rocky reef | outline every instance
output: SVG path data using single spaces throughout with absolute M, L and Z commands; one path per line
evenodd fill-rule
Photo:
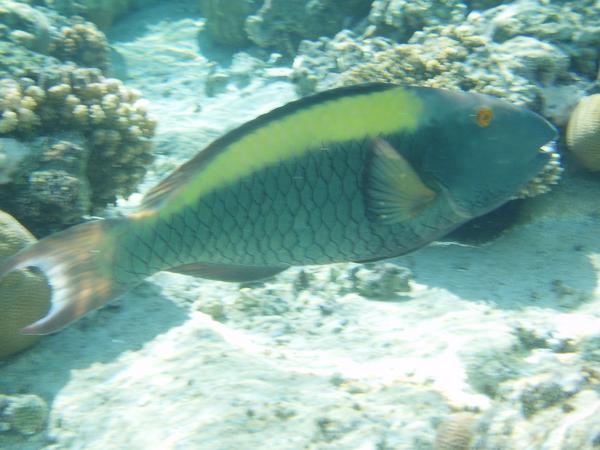
M 343 28 L 353 26 L 368 13 L 372 0 L 319 0 L 307 2 L 303 0 L 269 0 L 262 2 L 251 0 L 200 0 L 200 9 L 207 19 L 208 30 L 215 42 L 236 48 L 252 43 L 260 47 L 290 55 L 294 55 L 300 41 L 304 39 L 313 39 L 322 36 L 331 36 Z
M 544 5 L 525 1 L 470 13 L 460 21 L 449 20 L 439 24 L 426 24 L 410 33 L 409 37 L 393 39 L 379 33 L 378 24 L 359 35 L 345 30 L 332 39 L 324 38 L 317 41 L 304 41 L 300 46 L 294 65 L 300 92 L 305 93 L 338 84 L 348 84 L 371 81 L 383 81 L 472 90 L 503 97 L 539 110 L 549 103 L 547 88 L 557 85 L 585 83 L 596 76 L 597 47 L 600 37 L 594 25 L 598 13 L 590 10 L 580 14 L 574 14 L 556 5 Z M 561 33 L 551 34 L 549 30 L 561 29 Z M 542 23 L 552 23 L 543 28 Z M 582 17 L 590 17 L 584 23 Z
M 76 15 L 81 16 L 93 22 L 102 29 L 106 29 L 116 20 L 129 12 L 153 4 L 159 0 L 34 0 L 32 3 L 49 7 L 56 10 L 61 14 L 68 16 Z
M 397 42 L 406 42 L 415 32 L 434 25 L 446 25 L 450 23 L 460 23 L 465 19 L 468 9 L 464 2 L 459 0 L 418 0 L 414 1 L 406 0 L 373 0 L 368 19 L 369 23 L 375 26 L 377 34 L 388 37 Z
M 220 45 L 230 47 L 236 49 L 250 45 L 250 40 L 245 29 L 245 22 L 249 15 L 257 11 L 260 3 L 258 0 L 199 0 L 199 5 L 200 9 L 207 20 L 207 29 L 214 42 Z
M 78 16 L 66 17 L 49 8 L 35 7 L 18 1 L 6 0 L 0 7 L 0 40 L 3 44 L 2 49 L 3 57 L 2 67 L 4 71 L 21 65 L 20 61 L 24 58 L 22 48 L 44 55 L 51 56 L 63 62 L 69 61 L 85 67 L 96 67 L 104 71 L 109 67 L 109 48 L 104 34 L 97 29 L 95 25 Z
M 121 81 L 106 77 L 103 72 L 108 68 L 108 45 L 104 36 L 93 24 L 76 18 L 66 19 L 50 9 L 9 1 L 0 7 L 0 52 L 3 56 L 0 62 L 0 137 L 3 143 L 0 151 L 3 188 L 0 192 L 0 206 L 14 215 L 36 234 L 44 234 L 81 221 L 83 216 L 91 214 L 94 209 L 115 201 L 116 196 L 131 194 L 144 175 L 148 164 L 152 160 L 151 139 L 154 133 L 155 121 L 149 117 L 140 93 L 124 86 Z
M 312 39 L 322 36 L 332 35 L 341 28 L 351 26 L 368 11 L 370 1 L 364 0 L 321 0 L 307 2 L 303 0 L 286 1 L 282 0 L 271 0 L 265 2 L 257 12 L 246 19 L 245 28 L 250 39 L 258 46 L 278 50 L 288 54 L 294 54 L 298 44 L 303 39 Z

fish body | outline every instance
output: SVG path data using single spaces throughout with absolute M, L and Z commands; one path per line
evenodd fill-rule
M 52 305 L 45 317 L 24 329 L 25 333 L 47 333 L 57 330 L 92 309 L 97 308 L 157 271 L 166 270 L 228 281 L 245 281 L 267 277 L 294 265 L 323 264 L 344 261 L 372 261 L 405 254 L 440 237 L 466 221 L 494 209 L 509 200 L 543 168 L 549 157 L 537 150 L 557 136 L 553 127 L 537 114 L 484 95 L 427 88 L 378 84 L 336 89 L 290 103 L 237 128 L 218 139 L 149 192 L 140 210 L 126 218 L 88 222 L 45 238 L 0 265 L 0 277 L 18 267 L 37 266 L 46 274 L 53 289 Z

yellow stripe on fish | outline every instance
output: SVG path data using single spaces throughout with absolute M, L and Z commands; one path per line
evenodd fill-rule
M 385 86 L 384 90 L 374 91 L 356 90 L 356 94 L 348 96 L 355 88 L 338 89 L 333 97 L 329 92 L 293 102 L 270 113 L 267 124 L 262 116 L 246 124 L 243 130 L 249 130 L 227 145 L 226 152 L 218 140 L 213 148 L 207 148 L 204 152 L 212 152 L 218 146 L 218 154 L 207 161 L 202 152 L 198 158 L 205 165 L 199 173 L 193 160 L 184 166 L 195 172 L 192 178 L 183 175 L 175 184 L 170 177 L 149 193 L 148 198 L 152 198 L 153 193 L 162 192 L 154 203 L 161 205 L 160 216 L 164 217 L 178 211 L 214 190 L 231 184 L 253 173 L 291 158 L 298 157 L 306 152 L 324 150 L 328 144 L 375 137 L 405 131 L 413 131 L 418 127 L 423 114 L 423 104 L 415 92 L 398 86 Z M 147 215 L 143 210 L 139 217 Z M 330 99 L 322 100 L 329 95 Z

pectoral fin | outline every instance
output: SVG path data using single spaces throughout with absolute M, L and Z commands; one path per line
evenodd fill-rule
M 287 267 L 266 267 L 244 266 L 234 266 L 199 263 L 192 263 L 171 268 L 167 271 L 208 279 L 231 282 L 244 282 L 255 281 L 271 277 L 287 269 Z
M 389 225 L 403 222 L 416 217 L 433 202 L 437 194 L 426 186 L 409 162 L 384 139 L 376 138 L 373 144 L 373 155 L 367 176 L 367 206 L 374 220 Z

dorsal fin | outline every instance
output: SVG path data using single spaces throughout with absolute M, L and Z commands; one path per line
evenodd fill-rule
M 194 174 L 199 172 L 208 159 L 205 154 L 206 149 L 199 154 L 179 167 L 162 181 L 147 192 L 144 197 L 141 206 L 141 210 L 148 210 L 157 209 L 172 195 L 177 191 L 177 188 L 185 184 L 188 179 Z
M 215 140 L 193 158 L 182 165 L 161 182 L 146 193 L 141 206 L 141 210 L 150 210 L 157 209 L 175 195 L 191 178 L 195 176 L 217 155 L 225 150 L 228 146 L 256 130 L 274 121 L 315 105 L 347 96 L 358 95 L 363 95 L 394 88 L 396 85 L 381 83 L 370 83 L 361 85 L 342 87 L 326 91 L 288 103 L 256 118 L 236 128 Z

